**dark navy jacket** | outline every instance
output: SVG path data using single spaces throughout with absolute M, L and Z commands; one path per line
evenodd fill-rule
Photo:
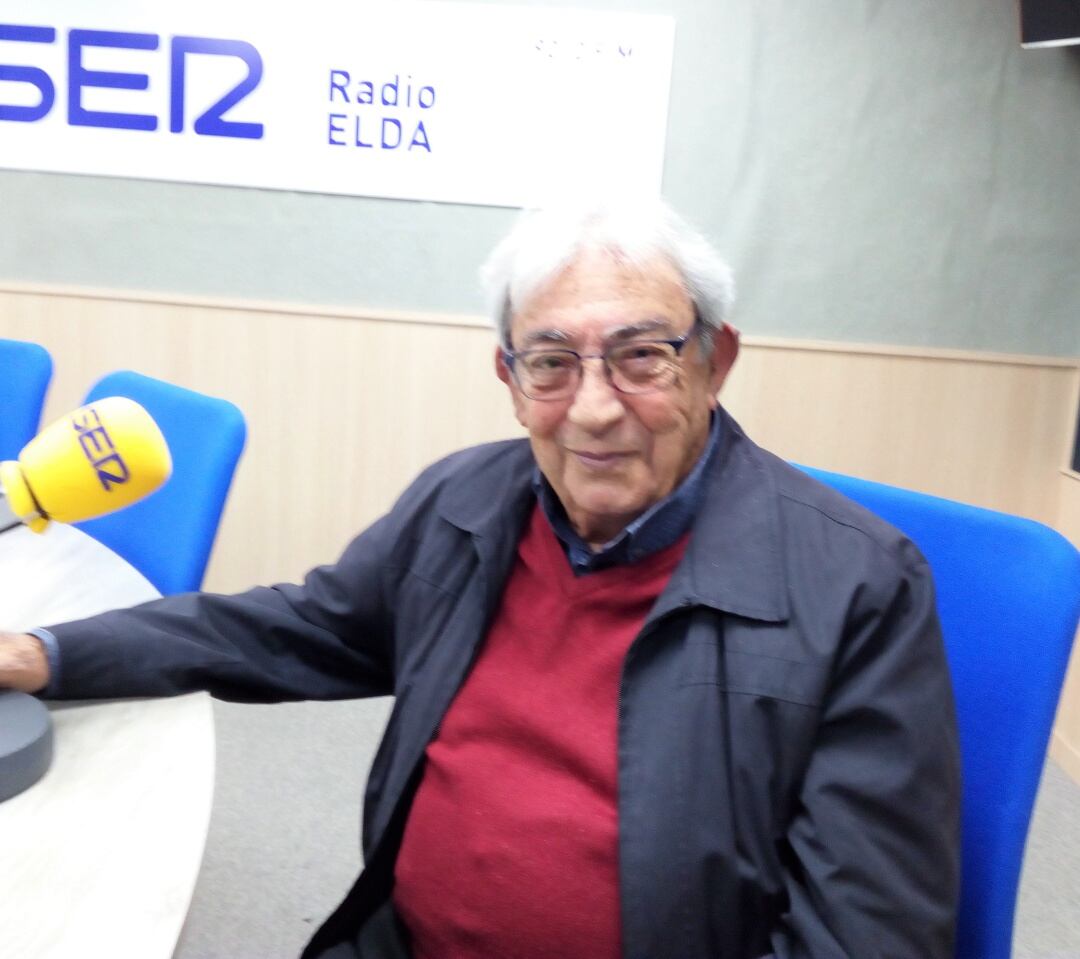
M 684 557 L 624 660 L 618 716 L 619 871 L 624 959 L 951 959 L 958 882 L 959 763 L 952 699 L 929 572 L 920 552 L 894 529 L 755 445 L 730 420 Z M 328 699 L 394 694 L 394 709 L 370 774 L 364 805 L 363 840 L 366 870 L 304 954 L 323 959 L 407 957 L 409 949 L 388 905 L 394 861 L 428 744 L 473 661 L 499 602 L 534 495 L 529 484 L 535 460 L 522 439 L 465 450 L 432 466 L 408 489 L 390 513 L 354 540 L 337 563 L 312 571 L 303 584 L 255 589 L 231 598 L 193 593 L 55 628 L 62 658 L 61 694 L 71 698 L 165 695 L 201 689 L 232 700 Z

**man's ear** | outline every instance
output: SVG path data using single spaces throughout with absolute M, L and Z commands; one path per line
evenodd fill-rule
M 496 346 L 494 356 L 496 376 L 508 386 L 511 394 L 515 415 L 519 423 L 527 428 L 525 417 L 525 404 L 523 396 L 517 387 L 509 368 L 504 357 L 504 352 L 501 346 Z
M 502 347 L 497 345 L 495 349 L 494 357 L 496 374 L 500 381 L 512 387 L 512 379 L 511 374 L 504 357 L 504 351 Z
M 712 342 L 712 347 L 709 359 L 710 365 L 710 383 L 713 409 L 718 401 L 716 397 L 723 385 L 738 356 L 740 345 L 740 332 L 725 322 L 721 328 L 713 333 Z

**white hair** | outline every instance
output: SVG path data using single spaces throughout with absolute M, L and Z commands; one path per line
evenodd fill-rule
M 490 316 L 503 346 L 509 347 L 511 317 L 530 297 L 555 278 L 582 252 L 594 250 L 607 251 L 643 269 L 661 258 L 668 260 L 676 269 L 695 308 L 707 344 L 724 323 L 734 301 L 734 284 L 731 269 L 706 239 L 660 199 L 629 202 L 602 201 L 576 207 L 558 207 L 524 212 L 508 235 L 494 249 L 481 270 Z

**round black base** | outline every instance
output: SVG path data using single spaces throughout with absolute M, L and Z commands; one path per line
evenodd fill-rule
M 33 697 L 16 691 L 0 691 L 0 802 L 19 794 L 40 779 L 49 768 L 53 750 L 53 733 L 51 720 L 45 706 Z

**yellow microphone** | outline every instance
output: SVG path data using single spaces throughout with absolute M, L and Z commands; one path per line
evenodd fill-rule
M 88 404 L 52 423 L 21 450 L 17 460 L 0 462 L 0 533 L 22 524 L 41 534 L 51 521 L 70 523 L 105 515 L 136 502 L 158 489 L 171 476 L 172 464 L 166 441 L 150 414 L 135 401 L 122 397 L 109 397 Z

